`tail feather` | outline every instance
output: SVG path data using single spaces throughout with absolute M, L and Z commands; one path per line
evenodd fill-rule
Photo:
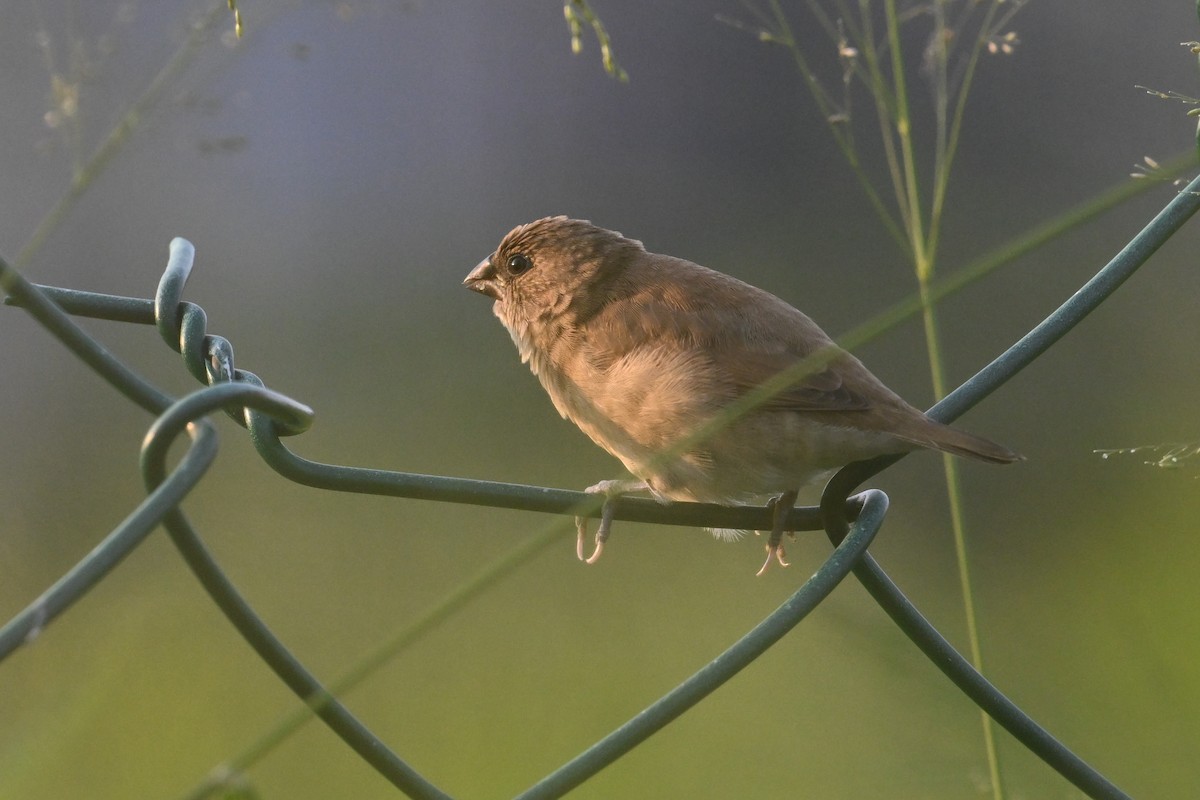
M 993 441 L 937 422 L 927 418 L 928 425 L 916 435 L 903 437 L 915 444 L 959 456 L 967 457 L 990 463 L 1004 464 L 1025 460 L 1023 456 Z

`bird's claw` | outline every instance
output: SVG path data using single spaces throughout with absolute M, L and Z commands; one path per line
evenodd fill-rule
M 614 480 L 605 480 L 587 488 L 585 492 L 591 494 L 604 494 L 606 498 L 601 507 L 600 523 L 595 536 L 595 545 L 591 556 L 584 558 L 584 545 L 587 534 L 587 517 L 575 516 L 577 534 L 577 558 L 590 565 L 595 563 L 600 557 L 610 533 L 615 511 L 614 499 L 623 493 L 643 489 L 643 484 Z
M 774 544 L 768 543 L 766 547 L 767 557 L 760 569 L 756 574 L 756 578 L 765 574 L 773 561 L 777 561 L 783 567 L 787 567 L 791 564 L 786 559 L 786 553 L 782 543 L 778 543 Z
M 595 544 L 592 554 L 585 558 L 584 553 L 584 545 L 588 529 L 587 517 L 576 516 L 575 521 L 577 532 L 577 555 L 578 559 L 590 565 L 595 563 L 600 557 L 610 533 L 615 510 L 612 498 L 607 498 L 601 508 L 601 516 L 600 523 L 595 536 Z
M 798 492 L 790 489 L 768 503 L 772 510 L 772 530 L 766 546 L 767 556 L 765 562 L 755 576 L 762 576 L 768 569 L 773 561 L 777 561 L 783 567 L 789 566 L 782 542 L 787 518 L 794 505 Z M 788 532 L 794 539 L 794 532 Z
M 577 531 L 577 544 L 576 551 L 578 560 L 585 561 L 584 550 L 585 541 L 588 533 L 587 526 L 587 517 L 576 516 L 574 519 Z

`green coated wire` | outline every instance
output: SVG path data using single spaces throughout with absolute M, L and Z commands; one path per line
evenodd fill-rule
M 192 426 L 194 445 L 169 477 L 161 466 L 168 442 L 193 420 L 219 408 L 240 412 L 264 458 L 282 473 L 302 483 L 340 490 L 483 504 L 559 513 L 579 513 L 581 503 L 596 501 L 578 492 L 317 464 L 290 453 L 276 436 L 305 429 L 312 411 L 263 387 L 255 375 L 232 368 L 232 350 L 222 338 L 205 334 L 203 310 L 180 300 L 191 258 L 190 244 L 177 239 L 156 301 L 35 287 L 0 259 L 0 287 L 121 392 L 147 410 L 162 412 L 173 400 L 135 374 L 72 323 L 56 304 L 75 314 L 158 325 L 166 341 L 185 355 L 189 370 L 202 381 L 227 381 L 189 395 L 160 417 L 147 440 L 145 466 L 150 496 L 94 553 L 0 631 L 0 659 L 101 578 L 162 519 L 185 558 L 228 617 L 274 669 L 351 746 L 411 797 L 446 797 L 377 740 L 294 659 L 238 594 L 176 507 L 211 462 L 216 447 L 210 424 Z M 557 796 L 606 766 L 707 695 L 791 629 L 850 568 L 898 624 L 955 683 L 1043 760 L 1093 797 L 1124 798 L 1124 793 L 1071 753 L 982 678 L 911 605 L 864 550 L 886 507 L 886 498 L 867 493 L 855 530 L 864 540 L 829 531 L 838 547 L 817 584 L 808 584 L 723 655 L 642 713 L 531 788 L 527 797 Z M 1200 207 L 1199 178 L 1173 200 L 1116 258 L 1039 326 L 931 410 L 931 415 L 947 421 L 961 414 L 1043 353 L 1122 284 Z M 680 503 L 666 509 L 648 501 L 623 501 L 619 518 L 674 523 L 760 527 L 766 516 L 762 509 L 728 509 Z M 822 502 L 827 521 L 844 512 L 847 493 L 895 459 L 889 458 L 847 467 L 830 483 Z M 797 529 L 816 529 L 822 520 L 816 509 L 797 509 Z M 268 414 L 242 412 L 242 408 L 258 408 Z M 842 549 L 851 540 L 864 549 Z

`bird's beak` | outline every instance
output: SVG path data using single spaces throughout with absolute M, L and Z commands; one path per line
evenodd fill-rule
M 496 272 L 490 256 L 478 264 L 463 281 L 463 285 L 467 288 L 498 300 L 500 299 L 499 289 L 495 282 Z

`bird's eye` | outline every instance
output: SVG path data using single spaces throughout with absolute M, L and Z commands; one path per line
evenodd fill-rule
M 527 271 L 533 267 L 533 263 L 529 257 L 522 253 L 518 253 L 509 257 L 506 263 L 507 271 L 512 275 L 519 275 Z

